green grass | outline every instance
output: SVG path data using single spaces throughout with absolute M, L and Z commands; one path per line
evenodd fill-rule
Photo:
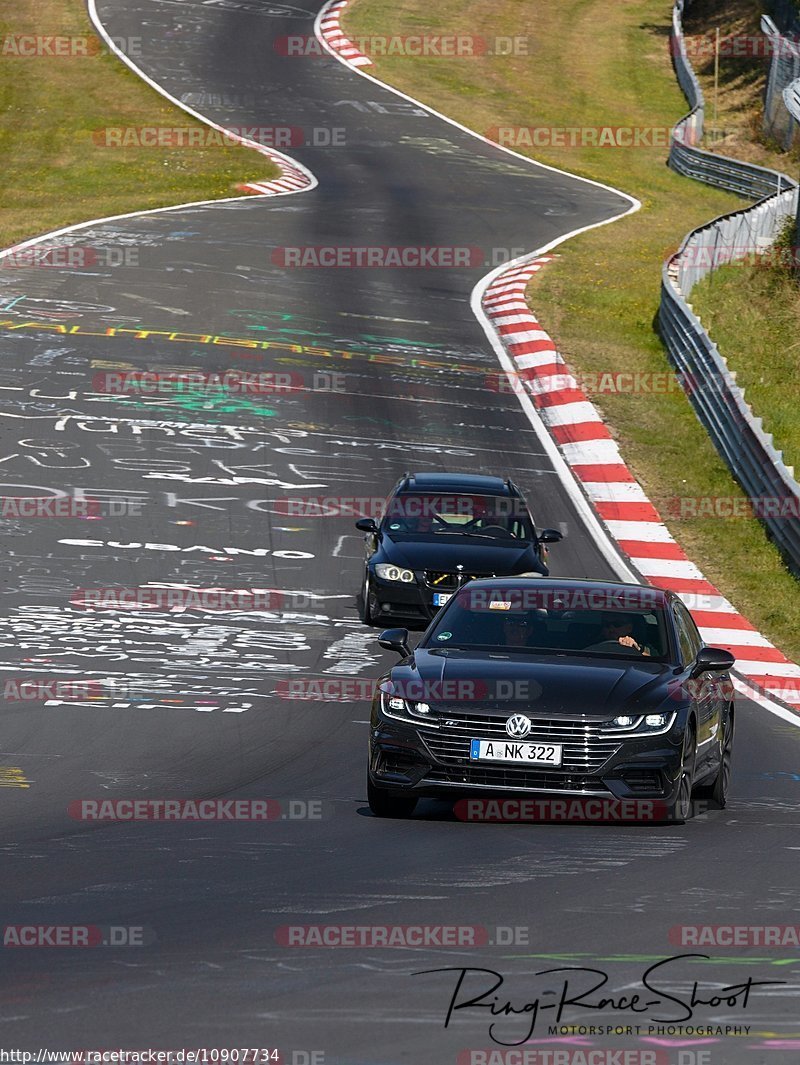
M 800 473 L 800 311 L 800 295 L 796 279 L 790 271 L 768 256 L 752 262 L 722 267 L 697 285 L 691 295 L 692 306 L 737 375 L 737 383 L 746 390 L 746 400 L 764 421 L 765 430 L 773 434 L 776 447 L 784 451 L 784 461 Z
M 477 0 L 440 0 L 435 9 L 425 0 L 357 0 L 344 16 L 345 31 L 353 35 L 448 31 L 529 37 L 530 56 L 455 58 L 376 57 L 376 75 L 480 132 L 502 125 L 633 125 L 667 130 L 688 109 L 673 72 L 668 47 L 670 0 L 580 0 L 496 0 L 491 6 Z M 664 148 L 522 150 L 523 155 L 618 187 L 642 200 L 642 210 L 624 220 L 575 238 L 559 249 L 560 259 L 538 275 L 529 289 L 529 302 L 571 366 L 582 373 L 630 371 L 663 373 L 670 367 L 653 325 L 658 308 L 662 261 L 690 229 L 744 204 L 739 198 L 678 176 L 666 167 Z M 674 511 L 674 497 L 743 497 L 681 392 L 662 394 L 607 394 L 595 398 L 632 469 L 664 516 Z M 800 658 L 800 590 L 758 522 L 751 519 L 667 518 L 672 533 L 705 573 L 758 627 L 792 657 Z
M 84 56 L 0 56 L 0 145 L 4 182 L 0 222 L 0 248 L 65 225 L 97 217 L 191 201 L 240 195 L 236 183 L 275 178 L 279 169 L 265 157 L 243 147 L 167 148 L 107 148 L 95 144 L 92 132 L 107 127 L 158 127 L 206 129 L 149 87 L 117 58 L 98 48 L 96 54 Z M 0 18 L 0 38 L 20 34 L 45 34 L 98 39 L 81 0 L 16 0 L 13 17 Z

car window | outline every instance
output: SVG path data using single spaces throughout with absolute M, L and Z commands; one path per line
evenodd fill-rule
M 563 609 L 559 606 L 526 608 L 507 590 L 497 592 L 495 598 L 487 600 L 485 589 L 466 586 L 438 617 L 423 646 L 427 648 L 475 648 L 498 651 L 622 657 L 642 657 L 645 649 L 650 660 L 666 661 L 668 645 L 664 610 L 648 608 L 609 609 L 608 605 Z
M 684 606 L 676 603 L 673 607 L 678 635 L 682 665 L 686 666 L 693 662 L 702 644 L 702 640 L 692 618 Z
M 516 517 L 511 524 L 511 529 L 512 535 L 519 539 L 531 539 L 531 535 L 533 531 L 531 527 L 531 523 Z
M 532 523 L 522 500 L 514 497 L 450 493 L 401 492 L 394 496 L 388 503 L 382 530 L 393 538 L 413 538 L 469 536 L 479 538 L 532 540 L 534 535 Z

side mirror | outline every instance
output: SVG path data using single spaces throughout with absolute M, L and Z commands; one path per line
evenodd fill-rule
M 690 674 L 694 678 L 707 671 L 719 672 L 731 669 L 735 662 L 735 656 L 725 649 L 713 647 L 702 647 L 698 653 Z
M 388 650 L 393 650 L 402 657 L 406 657 L 411 653 L 408 644 L 408 630 L 404 628 L 386 629 L 378 636 L 378 642 L 381 647 Z
M 555 543 L 560 541 L 563 539 L 563 535 L 559 530 L 551 529 L 543 529 L 538 535 L 538 539 L 539 543 Z
M 361 518 L 355 522 L 355 527 L 360 531 L 367 533 L 378 533 L 378 527 L 374 519 L 370 518 Z

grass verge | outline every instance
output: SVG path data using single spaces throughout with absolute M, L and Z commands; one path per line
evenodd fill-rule
M 792 233 L 788 231 L 772 252 L 713 272 L 693 289 L 690 301 L 748 394 L 746 398 L 784 453 L 786 462 L 800 471 L 800 380 L 800 289 L 792 270 L 797 255 Z M 800 160 L 800 146 L 788 153 L 778 152 L 762 130 L 762 94 L 769 63 L 765 59 L 729 56 L 720 61 L 719 127 L 729 133 L 718 150 L 796 176 Z M 688 10 L 687 33 L 721 23 L 725 33 L 751 39 L 758 38 L 762 0 L 696 0 Z M 714 97 L 713 56 L 695 64 L 709 106 Z
M 692 307 L 737 375 L 737 383 L 746 390 L 746 400 L 763 420 L 766 431 L 773 434 L 776 446 L 784 452 L 784 461 L 800 473 L 800 340 L 800 294 L 796 277 L 790 268 L 782 264 L 778 252 L 744 263 L 725 266 L 715 271 L 692 289 Z
M 688 109 L 673 72 L 669 52 L 670 0 L 563 0 L 525 5 L 514 0 L 441 0 L 434 10 L 427 0 L 357 0 L 345 13 L 344 28 L 349 35 L 468 33 L 488 39 L 519 36 L 528 43 L 527 55 L 452 58 L 393 55 L 375 58 L 377 76 L 481 133 L 495 127 L 564 127 L 631 126 L 652 130 L 655 141 Z M 658 306 L 662 261 L 689 229 L 744 204 L 739 198 L 678 176 L 665 166 L 666 148 L 522 147 L 517 149 L 546 163 L 622 188 L 642 200 L 642 211 L 612 225 L 574 238 L 559 250 L 560 259 L 539 274 L 529 290 L 530 303 L 572 367 L 583 374 L 612 372 L 662 373 L 670 367 L 653 325 Z M 795 659 L 800 659 L 800 596 L 798 587 L 757 520 L 686 517 L 693 500 L 720 497 L 744 499 L 682 392 L 606 394 L 593 397 L 620 443 L 627 461 L 687 553 L 752 622 Z
M 0 16 L 0 150 L 5 180 L 0 222 L 0 248 L 85 219 L 192 201 L 239 195 L 235 187 L 238 182 L 272 179 L 279 171 L 271 161 L 249 149 L 237 146 L 176 148 L 99 146 L 95 141 L 94 130 L 160 127 L 205 130 L 205 126 L 170 104 L 104 48 L 80 0 L 17 0 L 13 15 Z M 14 54 L 31 48 L 30 36 L 64 37 L 70 43 L 60 46 L 83 55 Z

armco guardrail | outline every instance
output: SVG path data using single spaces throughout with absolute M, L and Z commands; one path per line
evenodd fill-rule
M 689 6 L 690 0 L 676 0 L 673 10 L 672 45 L 674 64 L 678 80 L 692 110 L 675 126 L 671 140 L 669 165 L 681 174 L 736 193 L 751 199 L 757 200 L 793 185 L 792 179 L 775 171 L 706 151 L 696 146 L 703 140 L 705 119 L 705 104 L 702 90 L 687 55 L 682 25 L 683 12 Z
M 740 259 L 772 244 L 785 221 L 798 211 L 798 187 L 787 175 L 697 149 L 704 127 L 704 101 L 702 91 L 687 56 L 683 35 L 682 17 L 689 0 L 676 0 L 673 10 L 673 53 L 677 75 L 692 110 L 674 129 L 669 164 L 681 174 L 761 200 L 756 205 L 724 216 L 688 234 L 676 255 L 663 265 L 659 328 L 670 357 L 682 378 L 695 411 L 784 555 L 794 574 L 800 575 L 800 486 L 759 419 L 754 416 L 726 363 L 687 301 L 692 289 L 701 278 L 724 263 Z
M 698 280 L 720 265 L 742 255 L 739 249 L 752 247 L 755 234 L 777 227 L 797 210 L 797 187 L 758 204 L 760 222 L 753 219 L 751 211 L 729 214 L 688 235 L 676 256 L 664 266 L 659 317 L 660 332 L 673 363 L 684 382 L 690 400 L 716 446 L 752 502 L 755 513 L 765 522 L 793 572 L 800 577 L 800 486 L 759 419 L 755 417 L 722 356 L 683 296 Z
M 780 28 L 781 32 L 800 35 L 800 9 L 794 0 L 767 0 L 767 7 Z
M 796 185 L 779 194 L 764 199 L 753 207 L 723 216 L 688 234 L 679 250 L 667 266 L 679 292 L 688 297 L 696 283 L 720 266 L 766 251 L 773 245 L 775 236 L 797 208 L 798 190 Z
M 778 141 L 784 151 L 790 150 L 796 137 L 798 127 L 792 112 L 784 105 L 785 101 L 784 90 L 800 77 L 800 42 L 781 33 L 773 21 L 767 14 L 761 17 L 761 29 L 770 43 L 771 60 L 765 93 L 762 129 L 764 133 Z
M 800 78 L 788 85 L 783 92 L 783 98 L 787 109 L 795 120 L 800 124 Z
M 796 124 L 800 127 L 800 77 L 787 86 L 783 92 L 783 99 L 786 107 Z M 800 212 L 798 212 L 795 230 L 795 244 L 800 238 Z

